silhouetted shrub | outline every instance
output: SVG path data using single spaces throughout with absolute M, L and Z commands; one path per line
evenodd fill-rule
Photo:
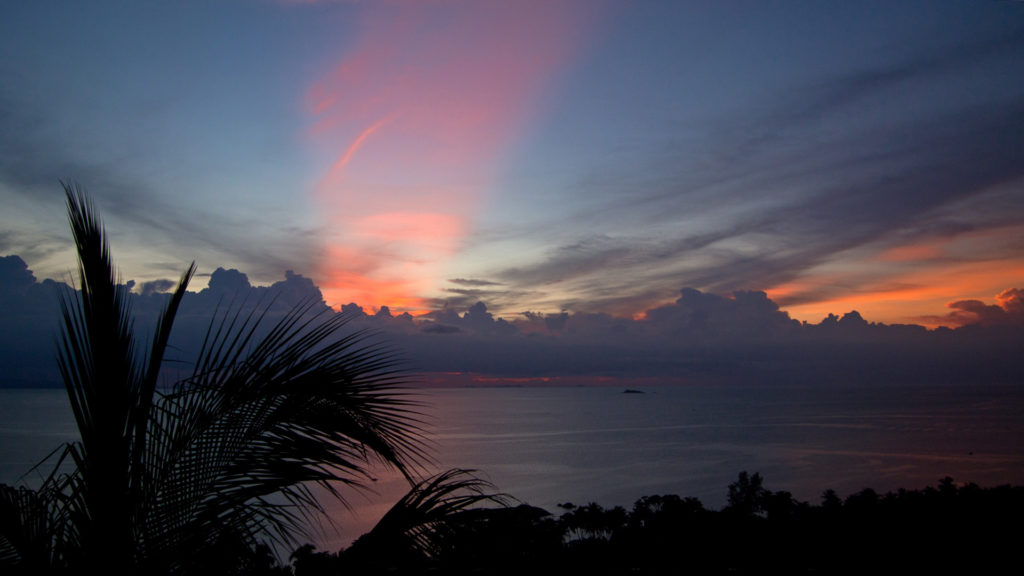
M 842 499 L 831 489 L 824 492 L 820 506 L 796 500 L 789 492 L 767 490 L 760 475 L 741 473 L 738 481 L 729 487 L 730 505 L 719 511 L 705 509 L 698 499 L 658 494 L 638 499 L 629 511 L 619 507 L 607 509 L 596 503 L 559 505 L 565 510 L 559 517 L 529 506 L 463 511 L 445 534 L 444 553 L 399 567 L 392 564 L 387 574 L 565 574 L 608 575 L 730 574 L 855 574 L 881 572 L 909 573 L 988 573 L 1016 561 L 1016 549 L 1023 531 L 1016 522 L 1024 510 L 1024 488 L 1005 486 L 984 489 L 974 484 L 959 486 L 950 478 L 942 479 L 936 487 L 881 494 L 867 488 Z M 296 558 L 296 575 L 382 573 L 347 564 L 342 571 L 306 572 L 312 561 L 301 566 Z M 335 570 L 324 556 L 324 570 Z

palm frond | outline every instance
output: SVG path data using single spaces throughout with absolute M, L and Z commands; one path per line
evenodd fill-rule
M 63 321 L 57 360 L 81 438 L 61 452 L 73 471 L 50 476 L 36 492 L 3 488 L 0 494 L 0 564 L 7 567 L 19 558 L 47 559 L 51 566 L 86 572 L 98 569 L 119 573 L 188 571 L 186 559 L 200 553 L 215 553 L 219 545 L 252 545 L 265 538 L 288 544 L 305 532 L 309 517 L 324 510 L 312 488 L 320 485 L 339 498 L 338 485 L 363 486 L 377 462 L 398 470 L 411 480 L 428 460 L 417 402 L 405 389 L 406 377 L 397 355 L 369 331 L 348 331 L 350 316 L 321 310 L 318 302 L 305 302 L 273 322 L 269 316 L 270 306 L 229 310 L 211 320 L 193 374 L 162 392 L 157 385 L 174 321 L 196 268 L 190 264 L 167 302 L 146 348 L 137 348 L 129 290 L 118 281 L 103 225 L 86 193 L 75 185 L 64 184 L 71 229 L 79 259 L 77 291 L 69 289 L 59 298 Z M 38 536 L 45 531 L 51 539 L 45 548 Z
M 295 535 L 305 534 L 309 512 L 323 511 L 321 504 L 309 487 L 318 484 L 339 498 L 335 483 L 362 487 L 375 460 L 407 473 L 426 460 L 416 402 L 399 390 L 405 378 L 394 355 L 364 332 L 338 334 L 350 317 L 313 311 L 303 304 L 263 331 L 263 315 L 225 313 L 216 327 L 212 326 L 194 374 L 171 390 L 155 413 L 149 449 L 159 466 L 152 469 L 158 511 L 147 520 L 171 541 L 197 538 L 199 546 L 226 533 L 253 539 L 260 535 L 293 545 Z
M 7 566 L 18 573 L 28 574 L 47 570 L 52 563 L 53 551 L 53 535 L 56 530 L 49 493 L 45 491 L 37 491 L 22 487 L 0 485 L 0 565 Z
M 451 469 L 418 482 L 386 513 L 370 532 L 358 539 L 346 553 L 358 558 L 375 557 L 385 557 L 389 554 L 409 553 L 423 557 L 434 557 L 439 554 L 441 546 L 463 513 L 480 504 L 491 503 L 503 507 L 509 506 L 514 500 L 507 495 L 495 492 L 492 484 L 478 477 L 473 470 Z
M 77 460 L 78 444 L 68 443 L 53 450 L 34 470 L 46 463 L 52 463 L 52 471 L 40 481 L 38 488 L 32 489 L 22 486 L 16 487 L 0 484 L 0 565 L 16 574 L 29 574 L 48 573 L 52 567 L 65 564 L 66 559 L 79 542 L 77 527 L 70 521 L 75 507 L 69 504 L 69 488 L 79 478 L 74 469 L 70 474 L 63 471 L 65 460 Z
M 142 378 L 138 395 L 137 412 L 134 424 L 134 446 L 141 447 L 146 445 L 146 435 L 149 430 L 151 412 L 153 408 L 154 396 L 174 320 L 189 283 L 196 270 L 194 261 L 183 274 L 157 322 L 154 339 L 150 348 L 146 371 Z M 150 451 L 137 449 L 133 451 L 132 469 L 133 473 L 132 484 L 137 489 L 143 489 L 145 480 L 142 476 L 148 462 L 142 462 Z M 135 498 L 144 498 L 138 494 Z
M 105 233 L 91 200 L 78 186 L 64 184 L 69 220 L 79 259 L 79 291 L 62 294 L 61 307 L 64 320 L 58 362 L 80 435 L 78 470 L 80 481 L 75 497 L 82 504 L 76 521 L 88 543 L 82 545 L 96 564 L 131 563 L 134 553 L 133 523 L 138 502 L 131 494 L 137 489 L 132 484 L 133 443 L 139 411 L 141 378 L 136 353 L 129 294 L 126 286 L 118 283 Z

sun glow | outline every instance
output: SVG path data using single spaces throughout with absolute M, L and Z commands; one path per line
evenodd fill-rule
M 430 294 L 437 294 L 443 284 L 445 263 L 457 256 L 499 168 L 503 152 L 530 126 L 542 86 L 567 62 L 586 22 L 571 3 L 525 2 L 453 2 L 443 4 L 397 2 L 361 6 L 358 38 L 339 62 L 306 92 L 306 104 L 313 121 L 307 136 L 318 156 L 334 158 L 316 184 L 313 195 L 326 228 L 323 256 L 317 275 L 329 304 L 337 305 L 353 301 L 372 308 L 387 305 L 396 310 L 420 308 Z

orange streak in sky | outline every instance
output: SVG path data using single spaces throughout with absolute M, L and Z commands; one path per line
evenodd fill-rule
M 331 167 L 323 183 L 320 188 L 323 191 L 337 185 L 342 179 L 344 170 L 351 160 L 355 153 L 371 135 L 387 122 L 390 118 L 383 118 L 364 130 L 358 136 L 348 147 L 345 151 Z
M 941 257 L 943 254 L 943 248 L 940 242 L 936 242 L 927 244 L 902 246 L 888 249 L 878 255 L 877 259 L 884 262 L 901 262 L 929 260 Z

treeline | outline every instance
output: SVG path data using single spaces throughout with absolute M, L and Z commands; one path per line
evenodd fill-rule
M 1024 487 L 1006 486 L 983 488 L 973 484 L 959 485 L 947 476 L 934 487 L 880 494 L 869 488 L 843 498 L 828 489 L 817 506 L 796 500 L 789 492 L 767 490 L 760 475 L 743 472 L 729 488 L 728 503 L 722 510 L 707 510 L 698 499 L 667 495 L 645 496 L 630 508 L 564 503 L 558 516 L 528 505 L 465 510 L 426 530 L 401 537 L 362 537 L 347 549 L 334 553 L 318 551 L 309 544 L 293 552 L 288 566 L 277 565 L 265 549 L 259 562 L 247 563 L 244 573 L 307 576 L 350 574 L 654 574 L 726 574 L 809 573 L 817 574 L 999 572 L 1019 563 Z

